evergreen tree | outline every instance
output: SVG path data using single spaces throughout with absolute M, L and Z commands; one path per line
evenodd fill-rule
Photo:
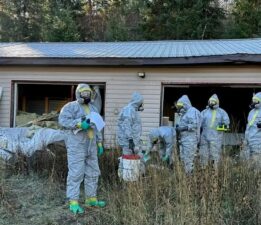
M 261 0 L 235 0 L 235 2 L 230 19 L 229 27 L 227 32 L 227 36 L 230 38 L 238 38 L 257 37 L 261 37 Z
M 1 0 L 2 9 L 0 13 L 0 22 L 1 28 L 0 33 L 2 41 L 36 41 L 40 39 L 40 35 L 41 25 L 43 17 L 42 10 L 43 4 L 41 0 L 30 1 L 28 0 Z
M 106 19 L 106 11 L 108 7 L 108 1 L 106 0 L 95 0 L 97 1 L 91 0 L 87 0 L 89 1 L 86 1 L 83 7 L 83 13 L 82 17 L 78 18 L 78 20 L 80 24 L 81 29 L 82 37 L 85 41 L 101 41 L 105 40 Z
M 224 9 L 220 7 L 217 0 L 151 0 L 147 0 L 147 8 L 146 13 L 143 18 L 143 28 L 145 37 L 149 39 L 206 39 L 215 38 L 219 37 L 222 27 L 222 21 L 225 15 L 224 13 Z
M 112 41 L 116 41 L 137 40 L 141 40 L 143 36 L 142 31 L 140 24 L 142 20 L 141 14 L 143 13 L 144 5 L 144 0 L 111 0 L 109 3 L 109 7 L 107 12 L 106 35 L 106 39 Z
M 224 7 L 220 7 L 220 0 L 36 0 L 32 1 L 26 0 L 0 0 L 0 41 L 123 41 L 140 40 L 193 39 L 233 38 L 252 37 L 261 37 L 261 0 L 235 0 L 233 7 L 228 11 L 226 16 Z
M 26 0 L 1 0 L 2 9 L 0 13 L 0 37 L 2 41 L 77 41 L 80 39 L 80 35 L 76 21 L 77 10 L 81 10 L 79 6 L 80 2 L 76 0 L 67 1 L 63 0 L 36 0 L 32 1 Z
M 44 20 L 41 27 L 42 27 L 41 32 L 41 37 L 42 41 L 57 41 L 55 42 L 64 41 L 81 41 L 81 35 L 79 30 L 79 26 L 77 22 L 77 17 L 81 12 L 81 2 L 79 1 L 51 0 L 53 1 L 46 1 L 44 9 Z

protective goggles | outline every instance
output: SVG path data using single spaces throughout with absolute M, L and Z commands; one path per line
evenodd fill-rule
M 258 97 L 254 96 L 252 99 L 252 103 L 257 104 L 261 103 L 260 102 L 260 99 Z
M 181 102 L 177 102 L 175 106 L 176 106 L 177 109 L 180 109 L 184 107 L 184 104 Z
M 85 91 L 80 92 L 80 96 L 83 98 L 90 98 L 91 96 L 91 91 L 87 90 L 83 90 Z
M 208 105 L 216 105 L 218 102 L 214 99 L 210 99 L 208 103 L 210 104 Z

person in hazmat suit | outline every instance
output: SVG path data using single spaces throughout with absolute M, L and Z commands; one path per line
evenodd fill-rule
M 92 206 L 101 207 L 105 206 L 105 202 L 97 200 L 97 192 L 98 180 L 100 173 L 98 162 L 98 155 L 103 154 L 102 135 L 90 121 L 87 116 L 94 112 L 98 112 L 91 100 L 92 90 L 88 84 L 79 84 L 76 89 L 76 100 L 68 103 L 62 108 L 59 117 L 59 123 L 65 130 L 67 137 L 65 141 L 67 150 L 68 170 L 66 193 L 69 203 L 69 210 L 75 214 L 84 212 L 83 208 L 79 205 L 80 185 L 84 180 L 84 190 L 86 199 L 85 202 L 85 206 Z
M 230 120 L 228 115 L 225 110 L 219 107 L 219 100 L 217 95 L 213 94 L 208 101 L 208 106 L 201 113 L 201 129 L 202 131 L 200 141 L 200 147 L 199 152 L 201 164 L 204 166 L 206 166 L 209 160 L 213 161 L 216 169 L 218 164 L 220 160 L 222 148 L 223 138 L 223 133 L 229 130 Z
M 261 161 L 261 92 L 259 92 L 253 96 L 251 105 L 250 106 L 251 110 L 248 115 L 248 121 L 247 126 L 245 132 L 245 144 L 244 149 L 245 155 L 248 159 L 252 160 L 254 164 L 261 166 L 260 159 Z
M 142 127 L 141 120 L 139 112 L 144 110 L 143 105 L 144 100 L 142 95 L 137 92 L 133 92 L 131 100 L 127 106 L 123 107 L 119 115 L 119 117 L 117 123 L 117 141 L 119 145 L 122 149 L 122 153 L 125 155 L 137 154 L 140 153 L 141 147 L 141 139 Z
M 201 118 L 199 110 L 192 106 L 190 101 L 187 95 L 184 95 L 180 98 L 179 98 L 175 106 L 180 119 L 177 121 L 175 126 L 178 138 L 178 142 L 180 154 L 180 158 L 183 163 L 185 168 L 185 172 L 189 174 L 193 171 L 194 164 L 194 160 L 197 150 L 197 146 L 199 142 L 200 136 L 200 128 Z
M 176 132 L 174 127 L 166 126 L 160 126 L 160 127 L 152 129 L 149 133 L 148 138 L 148 148 L 144 156 L 144 160 L 147 161 L 146 158 L 150 156 L 149 155 L 150 152 L 157 143 L 159 143 L 159 154 L 162 161 L 167 162 L 169 166 L 173 166 L 173 151 L 174 147 L 176 144 Z
M 142 127 L 140 115 L 140 112 L 144 110 L 143 105 L 144 99 L 142 95 L 138 92 L 134 92 L 130 101 L 127 106 L 123 107 L 119 114 L 117 125 L 116 137 L 118 145 L 119 145 L 122 151 L 122 157 L 120 158 L 118 174 L 122 179 L 123 169 L 123 163 L 122 158 L 124 157 L 133 156 L 142 158 L 143 156 L 141 147 L 141 141 Z M 145 168 L 144 163 L 141 167 L 141 173 L 145 173 Z

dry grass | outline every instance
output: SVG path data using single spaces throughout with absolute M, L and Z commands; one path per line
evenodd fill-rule
M 28 224 L 39 225 L 74 224 L 81 225 L 90 224 L 105 225 L 109 224 L 118 225 L 160 225 L 183 224 L 190 225 L 194 224 L 215 225 L 221 224 L 234 225 L 260 225 L 261 191 L 261 172 L 250 166 L 249 162 L 239 161 L 225 155 L 217 171 L 213 170 L 211 166 L 202 169 L 197 165 L 193 174 L 189 176 L 185 174 L 181 165 L 176 163 L 173 170 L 148 167 L 146 176 L 142 178 L 137 182 L 129 183 L 121 182 L 117 176 L 117 158 L 120 152 L 114 151 L 108 151 L 100 160 L 100 165 L 102 172 L 99 188 L 99 196 L 108 202 L 108 206 L 103 209 L 87 209 L 83 216 L 74 216 L 69 213 L 65 200 L 65 190 L 66 162 L 58 163 L 62 160 L 67 160 L 63 157 L 59 158 L 48 155 L 49 159 L 32 165 L 29 174 L 13 173 L 7 177 L 2 169 L 0 184 L 0 224 L 16 224 L 23 225 Z

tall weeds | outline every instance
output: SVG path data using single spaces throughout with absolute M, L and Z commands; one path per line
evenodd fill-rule
M 227 224 L 258 224 L 260 219 L 261 189 L 260 185 L 261 175 L 260 170 L 252 167 L 250 162 L 236 160 L 228 156 L 224 156 L 219 166 L 216 170 L 210 165 L 203 169 L 199 165 L 197 159 L 193 175 L 185 175 L 182 164 L 176 160 L 173 171 L 165 167 L 148 167 L 146 176 L 141 178 L 139 182 L 127 183 L 122 182 L 117 179 L 108 182 L 104 176 L 102 180 L 102 193 L 109 203 L 109 207 L 105 210 L 115 219 L 113 224 L 189 224 L 204 224 L 208 225 Z M 103 169 L 104 162 L 100 164 Z
M 216 171 L 210 164 L 205 168 L 201 168 L 196 158 L 193 175 L 188 175 L 184 172 L 183 165 L 176 159 L 173 170 L 169 169 L 158 160 L 157 153 L 153 153 L 152 161 L 147 166 L 146 175 L 136 182 L 124 182 L 118 179 L 117 173 L 119 150 L 106 150 L 105 154 L 99 159 L 102 175 L 100 180 L 98 197 L 107 201 L 108 205 L 103 209 L 86 209 L 86 213 L 81 216 L 71 216 L 67 204 L 63 204 L 65 199 L 66 157 L 58 155 L 55 149 L 50 149 L 57 154 L 55 158 L 46 156 L 43 161 L 43 156 L 36 156 L 38 163 L 32 164 L 29 176 L 16 174 L 8 179 L 1 177 L 0 188 L 0 211 L 3 218 L 4 224 L 26 224 L 29 217 L 31 224 L 66 224 L 71 225 L 78 224 L 85 225 L 89 224 L 102 225 L 170 225 L 174 224 L 183 225 L 201 224 L 208 225 L 260 225 L 261 195 L 261 171 L 252 166 L 251 162 L 243 161 L 233 158 L 228 154 L 224 156 Z M 81 196 L 82 204 L 85 196 Z M 67 155 L 62 150 L 60 154 Z M 154 163 L 158 166 L 150 166 Z

